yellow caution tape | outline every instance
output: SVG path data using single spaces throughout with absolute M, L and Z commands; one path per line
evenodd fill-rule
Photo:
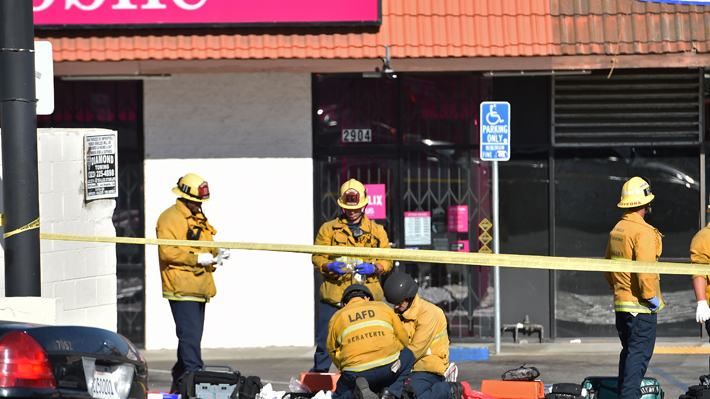
M 499 254 L 399 249 L 363 248 L 336 246 L 226 242 L 212 241 L 199 241 L 199 247 L 284 252 L 381 259 L 390 259 L 402 261 L 485 266 L 492 266 L 579 271 L 597 271 L 691 275 L 696 274 L 710 274 L 710 265 L 635 261 L 635 262 L 600 259 Z M 118 237 L 104 237 L 40 233 L 40 238 L 50 240 L 93 242 L 148 245 L 195 246 L 197 241 Z
M 40 226 L 39 218 L 21 227 L 10 232 L 4 233 L 3 236 L 5 238 L 18 234 L 25 231 L 34 229 L 38 229 Z M 4 225 L 4 215 L 3 217 L 0 221 L 2 222 L 2 225 Z
M 579 271 L 647 273 L 690 275 L 697 274 L 710 274 L 710 265 L 660 262 L 621 261 L 601 259 L 539 256 L 533 255 L 520 255 L 422 250 L 367 248 L 286 244 L 246 243 L 209 241 L 199 241 L 199 247 L 299 253 L 381 259 L 390 259 L 402 261 L 485 266 L 492 266 Z M 196 240 L 175 240 L 126 237 L 106 237 L 40 233 L 40 239 L 52 240 L 147 245 L 195 246 Z M 4 234 L 5 238 L 27 230 L 39 228 L 39 218 L 23 227 Z M 4 226 L 4 215 L 0 214 L 0 226 Z

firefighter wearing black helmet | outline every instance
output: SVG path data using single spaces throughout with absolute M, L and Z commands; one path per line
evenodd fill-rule
M 657 314 L 665 305 L 661 295 L 659 274 L 651 273 L 604 272 L 610 288 L 614 290 L 614 304 L 616 319 L 616 326 L 622 346 L 619 363 L 618 385 L 619 389 L 618 399 L 639 399 L 642 395 L 640 387 L 652 355 L 656 338 Z M 626 210 L 621 219 L 610 233 L 605 258 L 618 260 L 656 262 L 662 253 L 662 233 L 645 221 L 645 217 L 651 213 L 651 203 L 655 197 L 652 193 L 649 181 L 641 177 L 632 177 L 622 187 L 621 198 L 617 206 Z
M 359 284 L 352 284 L 345 289 L 341 298 L 342 308 L 335 313 L 328 326 L 327 350 L 333 362 L 341 374 L 332 399 L 395 399 L 401 397 L 404 381 L 409 375 L 415 360 L 411 351 L 406 348 L 408 339 L 406 330 L 391 308 L 383 302 L 374 300 L 374 296 L 366 286 Z
M 417 284 L 411 276 L 405 273 L 398 272 L 391 275 L 384 284 L 384 292 L 386 300 L 393 304 L 396 312 L 408 332 L 408 347 L 413 353 L 416 360 L 409 378 L 406 382 L 405 390 L 410 392 L 415 391 L 417 399 L 460 399 L 462 390 L 460 384 L 455 382 L 446 382 L 445 375 L 450 366 L 449 357 L 449 342 L 447 330 L 447 322 L 444 312 L 437 306 L 419 297 Z
M 176 326 L 176 332 L 179 340 L 177 361 L 172 369 L 172 383 L 171 392 L 177 392 L 177 380 L 185 371 L 200 370 L 203 366 L 200 348 L 205 316 L 205 304 L 216 295 L 216 288 L 212 275 L 218 262 L 218 258 L 229 259 L 229 249 L 214 249 L 200 246 L 199 242 L 212 241 L 217 231 L 208 221 L 202 210 L 202 204 L 210 199 L 209 184 L 197 174 L 189 173 L 179 179 L 172 192 L 178 196 L 176 203 L 161 214 L 156 225 L 157 239 L 194 240 L 195 244 L 191 246 L 161 245 L 158 248 L 163 297 L 168 299 Z
M 392 262 L 388 259 L 357 258 L 314 254 L 311 259 L 315 269 L 322 274 L 324 280 L 320 288 L 321 297 L 318 324 L 316 328 L 316 350 L 314 356 L 314 365 L 310 372 L 328 372 L 331 364 L 326 348 L 328 322 L 339 307 L 339 303 L 345 289 L 354 282 L 366 285 L 373 295 L 374 300 L 381 301 L 383 294 L 378 275 L 392 270 Z M 350 179 L 341 186 L 340 195 L 337 201 L 343 212 L 340 216 L 321 225 L 314 245 L 380 248 L 390 248 L 389 239 L 383 227 L 365 216 L 365 210 L 369 201 L 364 185 L 355 179 Z

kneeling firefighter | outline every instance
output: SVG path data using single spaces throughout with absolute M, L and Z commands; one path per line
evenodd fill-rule
M 445 375 L 450 366 L 449 357 L 449 342 L 446 317 L 441 308 L 421 298 L 418 294 L 418 286 L 412 277 L 406 273 L 398 272 L 391 275 L 384 284 L 384 294 L 387 301 L 393 304 L 396 313 L 404 325 L 408 333 L 408 347 L 413 353 L 416 359 L 412 372 L 405 382 L 405 390 L 420 399 L 460 399 L 462 392 L 461 384 L 456 382 L 446 382 Z

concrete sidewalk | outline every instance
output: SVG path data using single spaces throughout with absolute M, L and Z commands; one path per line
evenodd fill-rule
M 585 339 L 577 340 L 562 339 L 552 342 L 540 343 L 534 342 L 528 343 L 524 341 L 518 344 L 507 342 L 501 344 L 501 354 L 495 355 L 495 343 L 459 344 L 451 344 L 451 348 L 470 348 L 478 350 L 486 348 L 491 356 L 523 356 L 570 354 L 618 354 L 621 349 L 619 341 L 611 339 Z M 202 349 L 203 360 L 224 359 L 244 360 L 249 359 L 289 359 L 312 358 L 315 347 L 263 347 L 259 348 L 220 348 L 214 349 L 206 348 Z M 658 339 L 656 343 L 656 353 L 692 353 L 699 354 L 706 353 L 710 354 L 710 344 L 698 338 L 690 339 L 676 339 L 670 340 Z M 141 352 L 148 361 L 174 361 L 176 357 L 176 349 L 163 349 L 161 350 L 142 350 Z

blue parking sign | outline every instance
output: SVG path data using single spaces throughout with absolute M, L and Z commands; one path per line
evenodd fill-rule
M 482 102 L 480 106 L 480 157 L 482 161 L 508 161 L 510 158 L 510 104 L 507 102 Z

